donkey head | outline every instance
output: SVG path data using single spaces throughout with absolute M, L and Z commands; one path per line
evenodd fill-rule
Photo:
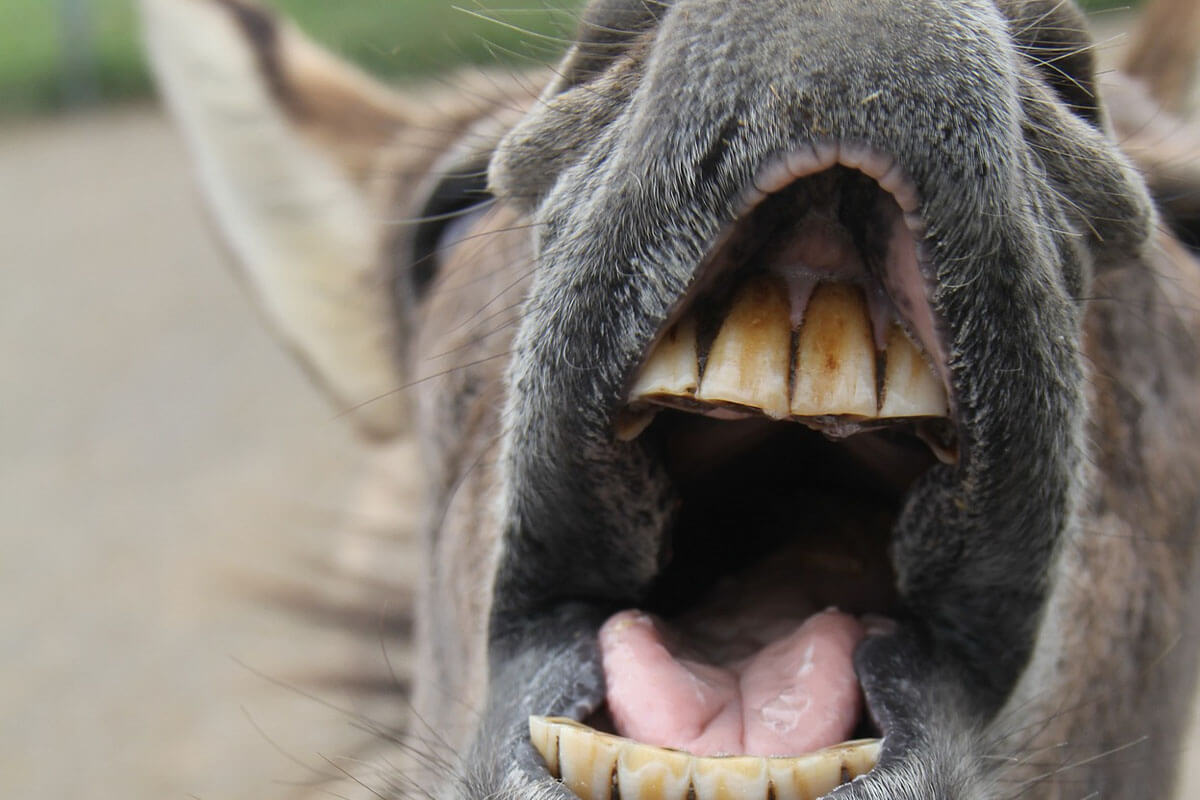
M 1191 678 L 1191 639 L 1161 660 L 1184 630 L 1200 485 L 1200 409 L 1195 405 L 1198 274 L 1165 235 L 1141 177 L 1118 148 L 1095 74 L 1085 19 L 1059 0 L 674 0 L 595 0 L 584 10 L 577 39 L 552 75 L 474 79 L 463 103 L 393 96 L 326 56 L 274 18 L 237 0 L 145 0 L 152 48 L 165 89 L 194 141 L 218 215 L 283 331 L 370 432 L 389 436 L 400 428 L 399 386 L 423 446 L 429 503 L 415 704 L 421 718 L 455 753 L 431 780 L 445 797 L 714 797 L 960 798 L 1165 793 Z M 1142 746 L 1132 760 L 1102 757 L 1131 742 Z

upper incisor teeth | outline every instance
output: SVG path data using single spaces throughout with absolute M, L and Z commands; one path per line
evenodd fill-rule
M 942 383 L 937 379 L 917 348 L 898 325 L 893 325 L 888 336 L 883 399 L 879 414 L 881 418 L 924 416 L 946 416 L 948 412 L 945 392 Z
M 696 326 L 693 319 L 687 317 L 666 332 L 656 345 L 654 351 L 638 376 L 631 395 L 635 397 L 654 395 L 686 397 L 694 394 L 699 383 Z
M 726 402 L 759 409 L 774 420 L 788 416 L 788 376 L 791 345 L 790 311 L 785 288 L 779 280 L 769 276 L 751 278 L 741 286 L 710 350 L 704 376 L 696 393 L 696 400 Z
M 876 412 L 875 350 L 866 306 L 860 288 L 847 284 L 829 283 L 817 287 L 806 310 L 799 338 L 791 410 L 795 416 L 814 416 L 828 414 L 873 417 Z
M 552 773 L 582 800 L 609 800 L 618 793 L 622 800 L 749 800 L 774 796 L 778 800 L 816 800 L 841 784 L 871 770 L 878 761 L 879 740 L 851 741 L 798 757 L 696 757 L 683 752 L 646 745 L 594 730 L 572 720 L 532 716 L 529 720 L 531 740 Z
M 787 290 L 775 277 L 763 275 L 751 278 L 740 287 L 710 349 L 703 376 L 698 375 L 697 327 L 693 316 L 682 319 L 659 342 L 637 377 L 629 400 L 696 408 L 695 400 L 711 406 L 709 414 L 725 409 L 755 409 L 776 420 L 788 416 L 802 418 L 838 415 L 861 418 L 947 417 L 948 405 L 944 387 L 917 346 L 897 323 L 889 328 L 883 360 L 885 364 L 881 394 L 876 373 L 877 358 L 867 304 L 860 288 L 848 283 L 826 283 L 817 287 L 808 303 L 799 330 L 794 337 Z M 639 417 L 622 438 L 633 438 L 648 421 Z

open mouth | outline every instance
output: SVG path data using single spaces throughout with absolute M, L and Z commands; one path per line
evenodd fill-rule
M 913 483 L 935 464 L 957 462 L 958 448 L 946 362 L 921 270 L 916 193 L 888 157 L 837 146 L 804 151 L 762 172 L 744 213 L 705 261 L 635 374 L 616 422 L 619 438 L 640 441 L 660 456 L 680 499 L 662 555 L 660 573 L 641 607 L 617 612 L 602 626 L 599 637 L 606 687 L 605 705 L 584 722 L 532 717 L 531 737 L 551 773 L 582 799 L 816 798 L 875 767 L 883 730 L 863 698 L 853 653 L 868 635 L 893 629 L 904 613 L 888 556 L 890 533 Z

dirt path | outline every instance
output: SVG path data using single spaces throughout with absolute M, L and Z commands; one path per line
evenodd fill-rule
M 370 460 L 262 328 L 218 251 L 198 205 L 181 146 L 163 119 L 149 109 L 0 131 L 0 353 L 5 388 L 0 417 L 0 788 L 0 796 L 34 798 L 269 798 L 287 795 L 287 782 L 313 780 L 288 757 L 330 772 L 323 758 L 347 754 L 360 736 L 346 716 L 270 683 L 251 670 L 283 680 L 344 674 L 359 657 L 379 659 L 377 638 L 311 626 L 248 593 L 247 585 L 316 580 L 302 563 L 346 552 L 346 542 L 330 543 L 331 533 L 350 527 L 368 531 L 373 520 L 348 517 L 348 493 L 371 467 Z M 324 700 L 349 703 L 333 689 L 318 692 Z

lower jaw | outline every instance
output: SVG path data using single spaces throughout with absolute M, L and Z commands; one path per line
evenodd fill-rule
M 727 474 L 711 477 L 725 491 L 717 492 L 708 480 L 681 479 L 684 498 L 670 564 L 646 599 L 647 607 L 667 618 L 678 635 L 667 632 L 660 638 L 679 646 L 669 657 L 710 669 L 732 666 L 740 692 L 746 664 L 759 651 L 767 652 L 836 605 L 855 632 L 841 649 L 835 673 L 853 693 L 836 712 L 842 719 L 830 729 L 795 746 L 757 747 L 743 743 L 717 747 L 649 733 L 630 722 L 613 702 L 615 669 L 610 660 L 612 623 L 635 612 L 622 612 L 600 628 L 599 640 L 609 704 L 586 718 L 595 728 L 569 720 L 540 717 L 530 718 L 531 739 L 551 775 L 582 800 L 813 800 L 873 769 L 879 756 L 880 740 L 858 738 L 878 732 L 865 718 L 852 659 L 865 631 L 859 615 L 891 614 L 896 599 L 885 546 L 895 507 L 879 498 L 903 487 L 865 491 L 857 457 L 798 426 L 770 425 L 769 450 L 755 443 L 759 424 L 714 423 L 723 431 L 744 433 L 747 455 L 733 457 Z M 780 466 L 804 441 L 821 451 L 819 479 L 794 473 L 795 458 L 785 470 Z M 635 675 L 631 683 L 644 689 L 647 705 L 670 691 L 686 692 L 687 687 L 665 685 L 649 670 Z M 825 487 L 769 504 L 765 498 L 784 496 L 781 486 Z M 855 477 L 856 490 L 849 500 L 839 487 L 845 474 Z M 722 501 L 710 505 L 708 497 L 735 496 L 751 513 Z M 795 672 L 801 666 L 795 653 L 786 669 Z M 691 708 L 692 715 L 703 725 L 704 709 Z M 624 704 L 636 716 L 639 699 Z M 712 673 L 699 670 L 698 686 Z M 825 700 L 819 691 L 813 693 L 818 708 Z M 791 646 L 804 650 L 802 637 Z M 794 689 L 788 682 L 777 694 Z
M 582 800 L 814 800 L 873 769 L 879 759 L 880 739 L 858 737 L 877 730 L 863 713 L 860 688 L 851 661 L 854 649 L 867 633 L 886 633 L 894 627 L 885 619 L 858 620 L 844 613 L 827 610 L 814 613 L 794 629 L 751 656 L 732 655 L 724 668 L 679 656 L 682 644 L 662 622 L 639 612 L 619 612 L 599 629 L 599 642 L 607 687 L 607 704 L 586 718 L 590 725 L 563 718 L 529 717 L 529 737 L 550 774 Z M 785 727 L 780 711 L 797 709 L 796 698 L 803 701 Z M 650 662 L 639 672 L 636 660 Z M 805 676 L 816 679 L 816 684 L 807 686 Z

